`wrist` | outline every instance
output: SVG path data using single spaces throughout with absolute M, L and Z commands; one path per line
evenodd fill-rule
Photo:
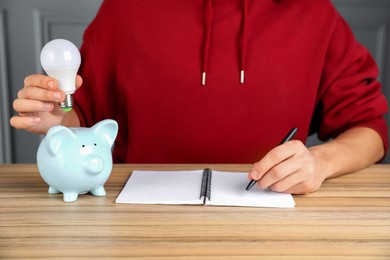
M 316 159 L 321 170 L 324 175 L 325 179 L 334 177 L 354 172 L 362 169 L 378 161 L 384 155 L 384 148 L 382 139 L 376 131 L 365 127 L 355 127 L 357 128 L 352 128 L 344 132 L 335 138 L 323 144 L 309 148 L 313 155 Z
M 331 157 L 332 152 L 330 150 L 333 148 L 328 146 L 333 146 L 333 144 L 325 143 L 327 144 L 323 144 L 316 146 L 310 147 L 309 150 L 312 154 L 315 159 L 316 163 L 316 166 L 318 173 L 322 175 L 323 179 L 324 180 L 330 178 L 338 173 L 338 169 L 337 165 Z

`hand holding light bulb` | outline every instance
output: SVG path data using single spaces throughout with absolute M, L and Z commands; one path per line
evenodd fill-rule
M 71 43 L 62 39 L 61 42 L 67 42 L 65 48 L 63 43 L 58 46 L 63 47 L 59 52 L 55 52 L 56 48 L 51 44 L 43 49 L 41 57 L 42 65 L 49 76 L 38 74 L 28 75 L 24 80 L 24 85 L 18 92 L 17 97 L 13 102 L 13 107 L 17 114 L 10 119 L 10 125 L 17 129 L 22 129 L 35 134 L 46 134 L 48 130 L 55 125 L 61 125 L 69 127 L 77 127 L 81 125 L 78 116 L 73 110 L 69 112 L 72 106 L 72 96 L 76 89 L 82 85 L 82 78 L 78 75 L 76 76 L 77 70 L 80 64 L 80 55 L 78 49 Z M 65 111 L 57 104 L 62 102 Z M 62 53 L 63 56 L 59 58 L 58 53 Z
M 61 39 L 56 39 L 47 43 L 43 48 L 40 56 L 41 64 L 47 75 L 54 78 L 58 80 L 59 89 L 63 90 L 66 96 L 64 101 L 60 103 L 60 107 L 65 111 L 71 111 L 73 104 L 73 94 L 76 89 L 76 80 L 77 72 L 80 66 L 81 61 L 81 57 L 78 48 L 71 42 L 67 40 Z

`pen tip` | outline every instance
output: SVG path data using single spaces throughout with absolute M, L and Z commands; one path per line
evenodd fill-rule
M 257 181 L 252 179 L 248 184 L 246 188 L 247 192 L 248 191 L 254 186 L 254 183 L 255 185 Z

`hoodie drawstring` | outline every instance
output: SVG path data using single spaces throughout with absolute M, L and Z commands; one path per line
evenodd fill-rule
M 208 55 L 210 43 L 211 33 L 212 13 L 212 0 L 206 0 L 205 15 L 205 33 L 203 46 L 202 61 L 202 86 L 206 85 L 206 76 L 208 60 Z
M 205 9 L 205 31 L 203 44 L 202 59 L 202 79 L 201 83 L 203 86 L 206 85 L 206 80 L 208 60 L 211 35 L 212 15 L 213 15 L 212 10 L 212 0 L 206 0 Z M 248 4 L 248 0 L 242 0 L 242 17 L 240 37 L 240 83 L 243 84 L 244 82 L 245 65 L 246 51 L 246 30 L 247 26 Z
M 240 83 L 243 84 L 244 84 L 245 61 L 246 55 L 246 36 L 247 22 L 248 6 L 248 2 L 247 0 L 243 0 L 242 5 L 243 3 L 243 11 L 241 29 L 241 51 L 240 56 L 241 60 L 240 69 Z

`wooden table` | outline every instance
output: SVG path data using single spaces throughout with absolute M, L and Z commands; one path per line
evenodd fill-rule
M 377 165 L 353 174 L 326 181 L 320 190 L 313 194 L 302 196 L 294 196 L 297 206 L 293 209 L 157 205 L 140 205 L 114 204 L 115 200 L 133 169 L 156 170 L 201 169 L 207 166 L 217 170 L 246 171 L 250 169 L 250 165 L 115 165 L 109 180 L 106 184 L 107 197 L 95 197 L 87 194 L 79 196 L 75 203 L 64 203 L 61 195 L 50 195 L 46 192 L 48 187 L 40 177 L 35 165 L 0 165 L 0 259 L 15 258 L 50 258 L 59 257 L 71 259 L 94 258 L 111 258 L 128 257 L 143 258 L 156 257 L 170 259 L 174 258 L 209 259 L 260 259 L 274 258 L 281 259 L 314 259 L 390 259 L 390 165 Z

